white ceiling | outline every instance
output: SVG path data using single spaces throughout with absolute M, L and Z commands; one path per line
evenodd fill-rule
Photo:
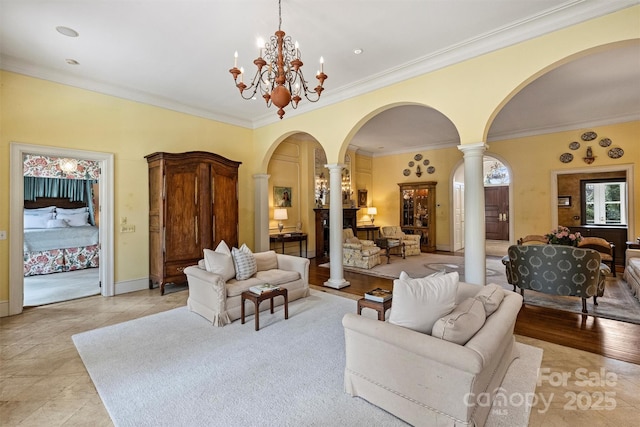
M 242 101 L 228 71 L 233 65 L 234 50 L 239 52 L 238 64 L 249 70 L 257 53 L 256 37 L 268 38 L 278 28 L 277 0 L 0 0 L 0 68 L 15 72 L 251 128 L 278 120 L 275 107 L 267 109 L 262 100 Z M 319 103 L 301 102 L 297 111 L 287 107 L 285 119 L 435 69 L 589 19 L 638 4 L 640 0 L 445 0 L 324 0 L 282 0 L 282 29 L 299 42 L 306 75 L 315 75 L 320 55 L 325 58 L 326 88 Z M 558 68 L 530 84 L 503 109 L 492 126 L 489 139 L 640 119 L 640 43 L 630 47 L 595 54 Z M 361 129 L 351 144 L 376 155 L 458 143 L 457 131 L 444 115 L 424 107 L 398 107 L 376 116 Z M 75 29 L 80 37 L 70 38 L 56 32 L 57 25 Z M 64 60 L 75 59 L 80 65 L 68 65 Z M 352 52 L 357 48 L 364 50 L 360 56 Z

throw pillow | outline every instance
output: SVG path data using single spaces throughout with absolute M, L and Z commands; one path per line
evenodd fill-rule
M 254 256 L 257 266 L 257 271 L 265 271 L 274 269 L 278 269 L 278 264 L 276 252 L 272 250 L 264 252 L 256 253 L 255 252 Z
M 234 247 L 232 250 L 232 255 L 235 267 L 237 280 L 245 280 L 254 275 L 257 271 L 257 264 L 254 256 L 250 249 L 244 243 L 239 249 Z
M 504 291 L 501 286 L 492 283 L 485 286 L 476 294 L 475 298 L 482 302 L 487 316 L 489 316 L 495 312 L 504 298 Z
M 205 269 L 210 272 L 220 275 L 225 282 L 233 278 L 236 274 L 231 252 L 224 240 L 222 240 L 218 245 L 214 251 L 208 249 L 204 249 L 204 257 Z
M 481 301 L 475 298 L 468 298 L 463 301 L 449 314 L 437 320 L 433 326 L 432 336 L 461 345 L 465 344 L 481 329 L 485 322 L 486 318 L 485 310 Z
M 437 277 L 430 277 L 411 279 L 405 274 L 402 279 L 394 279 L 393 292 L 393 304 L 389 318 L 390 323 L 417 331 L 430 334 L 434 323 L 441 317 L 449 313 L 454 309 L 459 277 L 457 271 Z

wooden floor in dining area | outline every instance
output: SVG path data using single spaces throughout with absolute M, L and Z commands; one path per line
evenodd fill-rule
M 640 325 L 558 310 L 528 305 L 523 305 L 518 317 L 515 329 L 516 334 L 598 354 L 607 357 L 640 365 Z M 339 292 L 361 297 L 366 291 L 378 287 L 391 290 L 393 285 L 393 280 L 344 271 L 344 279 L 351 284 Z M 329 279 L 331 270 L 318 266 L 327 259 L 311 259 L 310 274 L 310 283 L 323 283 Z M 618 274 L 615 280 L 621 280 L 622 274 Z

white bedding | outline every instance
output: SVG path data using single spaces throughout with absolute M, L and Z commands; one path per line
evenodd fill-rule
M 98 227 L 92 226 L 80 226 L 76 227 L 49 228 L 43 229 L 24 229 L 24 252 L 44 251 L 48 250 L 89 246 L 98 244 L 99 240 L 99 231 Z

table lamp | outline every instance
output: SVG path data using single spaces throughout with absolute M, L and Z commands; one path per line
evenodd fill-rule
M 282 222 L 282 220 L 286 220 L 288 219 L 287 210 L 285 209 L 274 209 L 274 220 L 278 220 L 279 221 L 278 225 L 279 233 L 282 233 L 283 227 L 284 226 Z
M 377 208 L 375 207 L 368 207 L 367 209 L 367 213 L 370 217 L 372 225 L 373 225 L 374 221 L 374 216 L 377 215 Z

